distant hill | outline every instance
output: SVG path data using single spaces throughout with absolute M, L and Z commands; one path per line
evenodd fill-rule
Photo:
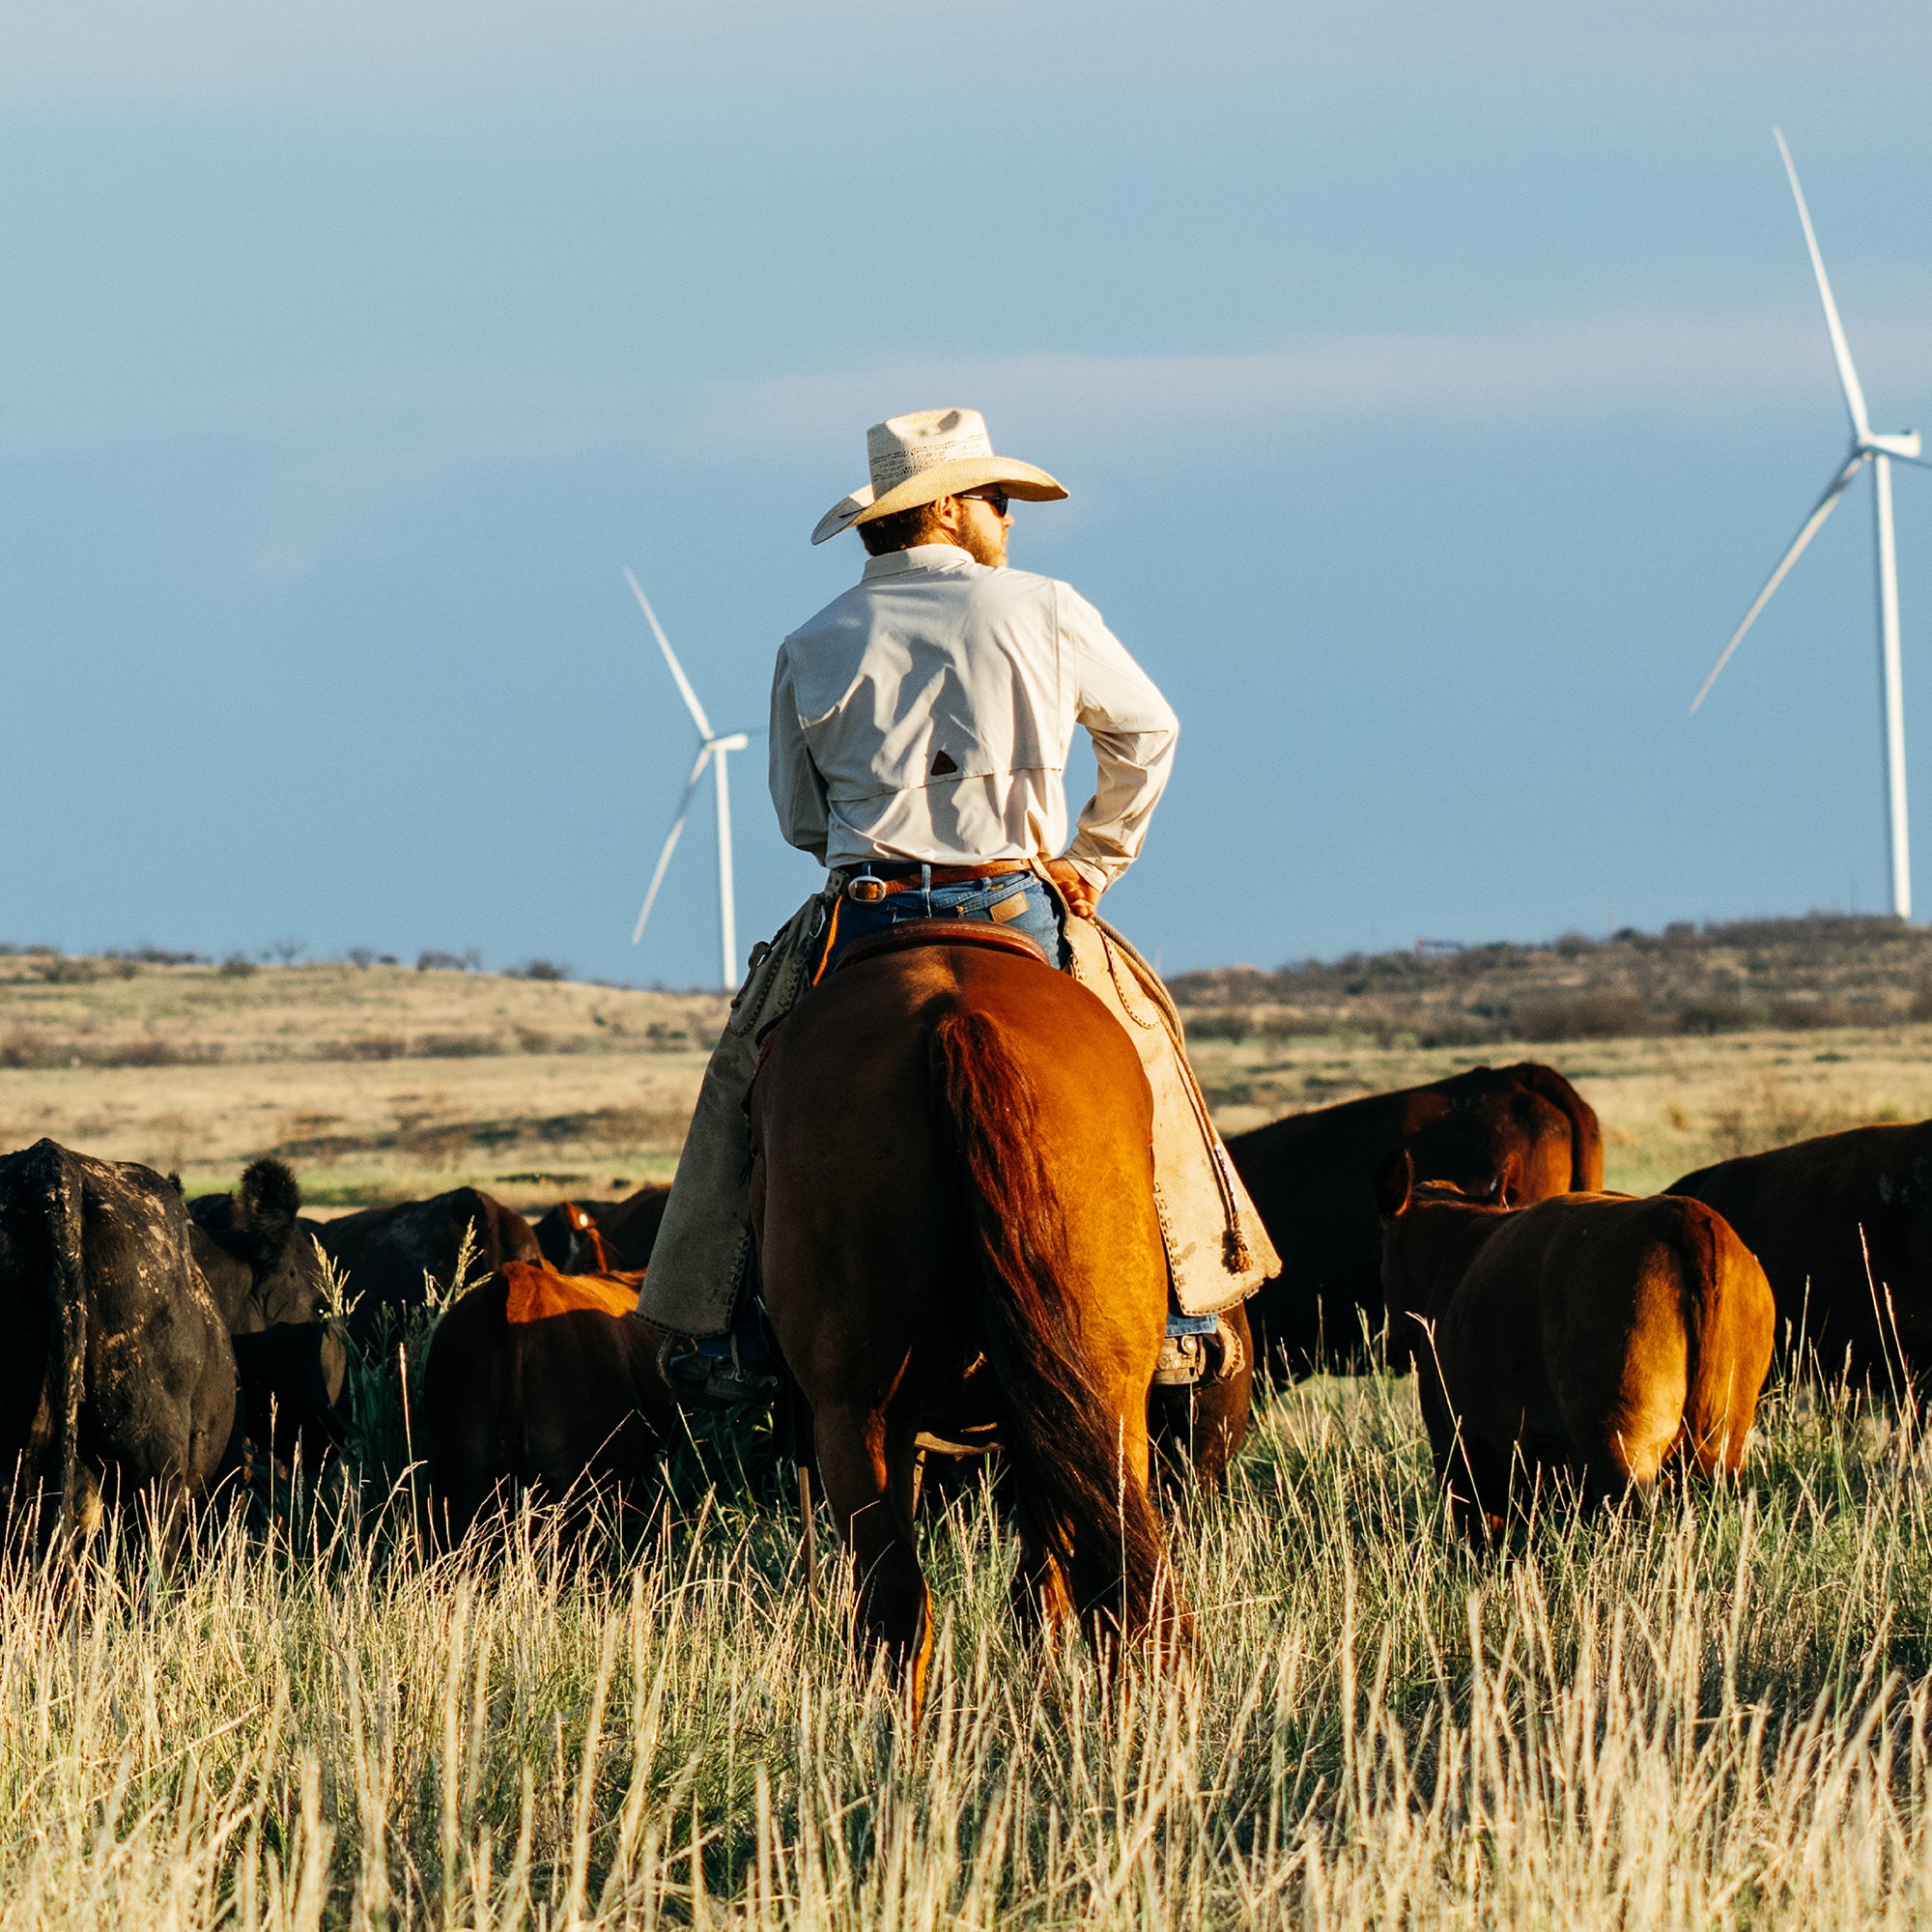
M 1365 954 L 1262 969 L 1237 966 L 1179 975 L 1170 983 L 1194 1037 L 1278 1037 L 1347 1031 L 1446 1046 L 1779 1029 L 1886 1026 L 1932 1019 L 1932 932 L 1884 917 L 1813 916 L 1700 925 L 1680 922 L 1654 935 L 1628 928 L 1602 942 L 1572 934 L 1546 945 L 1493 944 Z

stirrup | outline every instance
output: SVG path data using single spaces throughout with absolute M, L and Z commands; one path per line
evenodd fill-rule
M 1239 1368 L 1239 1347 L 1232 1331 L 1219 1316 L 1188 1316 L 1171 1308 L 1151 1382 L 1156 1386 L 1193 1386 L 1205 1380 L 1218 1380 L 1231 1370 L 1230 1353 L 1235 1357 L 1232 1369 Z
M 674 1397 L 726 1409 L 752 1405 L 768 1406 L 781 1392 L 781 1377 L 770 1364 L 752 1364 L 741 1360 L 734 1340 L 729 1354 L 714 1352 L 693 1338 L 668 1337 L 659 1351 L 659 1370 Z

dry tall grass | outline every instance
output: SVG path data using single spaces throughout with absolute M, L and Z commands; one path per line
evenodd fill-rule
M 1270 1406 L 1226 1497 L 1198 1500 L 1175 1540 L 1212 1674 L 1107 1685 L 1077 1647 L 1043 1654 L 1015 1640 L 1005 1601 L 1013 1550 L 980 1496 L 931 1525 L 925 1545 L 943 1619 L 927 1715 L 908 1724 L 887 1686 L 849 1662 L 841 1599 L 806 1600 L 795 1521 L 730 1491 L 686 1493 L 638 1544 L 567 1566 L 527 1515 L 503 1556 L 423 1559 L 402 1511 L 352 1531 L 312 1514 L 270 1537 L 216 1528 L 195 1554 L 112 1549 L 73 1581 L 16 1566 L 0 1575 L 0 1908 L 9 1926 L 991 1925 L 1905 1926 L 1932 1910 L 1927 1518 L 1932 1470 L 1919 1435 L 1840 1404 L 1775 1396 L 1747 1482 L 1590 1527 L 1545 1526 L 1519 1559 L 1480 1563 L 1444 1531 L 1407 1387 L 1378 1380 L 1306 1388 Z

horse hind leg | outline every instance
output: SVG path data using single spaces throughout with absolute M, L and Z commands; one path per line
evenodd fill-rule
M 910 1513 L 912 1443 L 904 1442 L 904 1479 L 895 1482 L 888 1461 L 888 1428 L 884 1415 L 823 1406 L 814 1411 L 815 1451 L 825 1495 L 854 1564 L 854 1639 L 863 1654 L 883 1655 L 899 1677 L 915 1714 L 921 1708 L 933 1639 L 929 1594 L 918 1559 Z

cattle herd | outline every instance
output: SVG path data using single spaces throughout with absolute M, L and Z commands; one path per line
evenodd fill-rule
M 1603 1142 L 1595 1112 L 1559 1072 L 1524 1063 L 1294 1115 L 1231 1140 L 1230 1151 L 1283 1259 L 1283 1270 L 1211 1337 L 1199 1382 L 1151 1390 L 1151 1427 L 1169 1455 L 1215 1480 L 1245 1435 L 1251 1380 L 1412 1370 L 1435 1464 L 1457 1520 L 1478 1540 L 1498 1533 L 1538 1492 L 1587 1505 L 1685 1470 L 1738 1469 L 1760 1390 L 1775 1361 L 1899 1401 L 1932 1363 L 1932 1122 L 1858 1128 L 1701 1169 L 1645 1200 L 1603 1192 Z M 438 1529 L 458 1536 L 505 1497 L 645 1492 L 680 1424 L 652 1332 L 629 1313 L 665 1206 L 662 1186 L 614 1202 L 561 1202 L 534 1223 L 472 1188 L 320 1223 L 303 1217 L 297 1179 L 279 1160 L 256 1160 L 233 1192 L 185 1201 L 178 1184 L 141 1166 L 95 1159 L 46 1141 L 0 1159 L 0 1281 L 14 1345 L 0 1356 L 0 1451 L 8 1525 L 41 1540 L 91 1526 L 115 1500 L 145 1492 L 211 1494 L 253 1462 L 317 1467 L 341 1449 L 350 1421 L 352 1351 L 368 1358 L 467 1262 L 467 1286 L 435 1325 L 416 1421 Z

